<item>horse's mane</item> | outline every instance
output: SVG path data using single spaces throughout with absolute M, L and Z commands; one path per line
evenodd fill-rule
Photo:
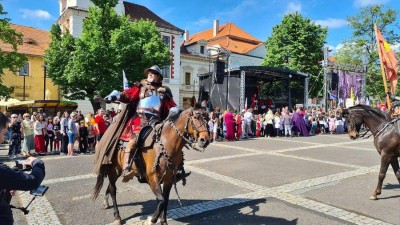
M 361 109 L 365 111 L 370 112 L 379 117 L 385 119 L 389 119 L 390 116 L 386 113 L 381 111 L 380 109 L 371 107 L 372 106 L 358 104 L 358 105 L 350 107 L 347 109 L 349 110 L 357 109 Z

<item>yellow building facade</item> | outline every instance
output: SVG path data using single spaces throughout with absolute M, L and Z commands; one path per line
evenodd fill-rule
M 14 91 L 11 95 L 12 98 L 17 99 L 21 101 L 26 100 L 60 100 L 59 87 L 53 84 L 49 78 L 45 78 L 44 57 L 45 51 L 48 47 L 50 42 L 51 42 L 50 33 L 47 31 L 29 27 L 11 24 L 11 27 L 18 32 L 23 34 L 23 45 L 18 46 L 18 52 L 25 55 L 28 60 L 23 68 L 19 72 L 15 73 L 6 70 L 4 73 L 2 83 L 8 87 L 12 87 Z M 4 52 L 11 51 L 10 46 L 0 43 L 0 47 Z M 25 78 L 25 84 L 23 83 Z

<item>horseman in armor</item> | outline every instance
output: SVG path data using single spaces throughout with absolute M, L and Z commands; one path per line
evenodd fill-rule
M 123 122 L 124 129 L 119 139 L 125 141 L 129 141 L 124 151 L 124 164 L 122 174 L 123 178 L 122 182 L 127 182 L 134 177 L 135 171 L 131 169 L 132 167 L 130 162 L 135 154 L 138 144 L 138 137 L 139 133 L 144 126 L 153 125 L 162 121 L 167 117 L 171 108 L 176 107 L 176 103 L 173 101 L 171 90 L 167 87 L 162 85 L 163 76 L 159 67 L 155 65 L 143 71 L 147 75 L 147 79 L 143 79 L 140 83 L 137 83 L 132 87 L 122 92 L 114 91 L 109 95 L 106 98 L 111 101 L 118 100 L 123 103 L 128 103 L 127 107 L 131 112 L 124 115 L 132 115 L 130 119 L 124 124 Z

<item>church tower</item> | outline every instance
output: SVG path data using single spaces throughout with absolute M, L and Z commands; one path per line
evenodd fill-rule
M 61 26 L 62 30 L 68 29 L 74 37 L 80 37 L 82 33 L 83 25 L 83 20 L 87 17 L 88 13 L 89 7 L 94 6 L 90 0 L 59 0 L 60 12 L 60 16 L 57 22 Z M 124 15 L 125 11 L 124 7 L 123 0 L 119 0 L 115 8 L 116 12 L 120 15 Z

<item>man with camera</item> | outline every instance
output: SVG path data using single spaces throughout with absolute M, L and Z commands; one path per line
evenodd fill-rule
M 32 172 L 28 174 L 18 170 L 12 169 L 6 165 L 0 162 L 0 221 L 2 225 L 6 225 L 13 224 L 13 219 L 12 212 L 10 207 L 11 195 L 11 190 L 32 190 L 38 188 L 45 176 L 45 169 L 43 161 L 40 160 L 33 157 L 29 157 L 24 163 L 25 167 L 32 168 Z M 4 142 L 4 135 L 6 132 L 8 125 L 10 121 L 4 114 L 0 112 L 0 143 Z

